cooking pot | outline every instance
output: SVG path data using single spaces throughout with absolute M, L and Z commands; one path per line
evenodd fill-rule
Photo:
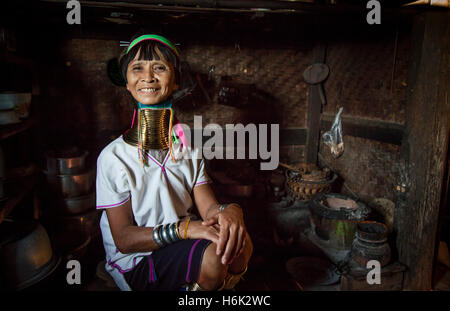
M 93 237 L 100 233 L 99 221 L 102 212 L 94 209 L 94 210 L 76 215 L 60 217 L 57 221 L 58 222 L 57 229 L 57 234 L 55 243 L 59 249 L 63 254 L 78 258 L 83 256 L 92 238 Z
M 60 258 L 53 254 L 51 243 L 45 228 L 36 221 L 28 220 L 17 220 L 5 219 L 0 225 L 0 274 L 3 281 L 2 287 L 15 290 L 21 290 L 39 282 L 48 276 L 56 269 L 60 262 Z
M 65 198 L 73 198 L 81 196 L 86 195 L 92 191 L 95 183 L 95 169 L 90 169 L 81 173 L 71 175 L 67 174 L 63 174 L 59 175 L 52 174 L 47 171 L 44 171 L 46 178 L 48 184 L 51 191 L 57 196 Z
M 373 260 L 377 260 L 382 268 L 390 262 L 391 256 L 391 250 L 389 244 L 387 243 L 388 229 L 385 224 L 374 221 L 362 221 L 357 224 L 356 236 L 352 246 L 351 255 L 352 259 L 363 267 L 366 267 L 368 261 Z
M 94 210 L 96 205 L 96 196 L 94 191 L 89 194 L 77 197 L 69 198 L 63 198 L 55 199 L 53 202 L 56 213 L 60 215 L 75 215 L 86 212 L 90 210 Z
M 46 151 L 46 170 L 49 174 L 58 175 L 71 175 L 80 173 L 86 169 L 86 160 L 89 154 L 88 151 L 81 152 L 77 151 L 70 153 L 65 154 L 54 151 Z
M 369 214 L 370 210 L 364 203 L 353 201 L 349 196 L 333 193 L 321 193 L 316 195 L 310 200 L 309 204 L 311 215 L 312 224 L 316 235 L 323 240 L 328 241 L 330 246 L 340 250 L 350 250 L 354 239 L 357 225 L 358 222 L 366 219 Z

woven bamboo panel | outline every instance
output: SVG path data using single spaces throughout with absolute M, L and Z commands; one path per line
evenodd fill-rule
M 399 34 L 394 73 L 394 77 L 392 81 L 392 74 L 394 66 L 395 33 L 391 33 L 378 38 L 366 40 L 343 41 L 331 44 L 327 52 L 327 63 L 330 68 L 330 75 L 325 84 L 325 88 L 328 104 L 324 108 L 324 112 L 336 113 L 341 105 L 345 108 L 343 114 L 400 123 L 404 123 L 405 119 L 406 93 L 407 87 L 408 51 L 409 41 L 407 36 Z M 391 84 L 393 80 L 392 96 L 391 93 Z
M 399 146 L 382 143 L 371 140 L 344 135 L 344 142 L 345 150 L 341 157 L 334 159 L 330 152 L 330 148 L 326 146 L 321 141 L 320 149 L 319 165 L 328 166 L 336 172 L 346 181 L 346 185 L 354 192 L 363 197 L 372 197 L 370 198 L 382 197 L 395 201 L 394 194 L 395 187 L 398 182 L 398 178 L 402 163 Z
M 215 65 L 215 73 L 214 77 L 218 83 L 221 76 L 230 76 L 232 80 L 240 83 L 255 84 L 256 88 L 270 94 L 275 100 L 276 113 L 272 123 L 279 123 L 281 128 L 288 127 L 306 127 L 307 93 L 308 86 L 303 81 L 302 74 L 310 59 L 309 53 L 295 51 L 294 49 L 257 49 L 245 47 L 229 46 L 209 46 L 193 45 L 186 47 L 183 51 L 184 57 L 189 63 L 193 71 L 207 74 L 210 66 Z M 217 99 L 211 107 L 205 107 L 200 111 L 194 112 L 202 114 L 204 119 L 223 125 L 228 122 L 240 121 L 241 110 L 231 107 L 217 104 Z M 193 121 L 193 116 L 185 115 L 184 121 L 188 124 Z

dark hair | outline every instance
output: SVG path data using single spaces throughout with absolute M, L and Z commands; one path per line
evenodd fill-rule
M 126 47 L 119 58 L 119 64 L 123 78 L 124 78 L 126 84 L 127 82 L 126 74 L 128 66 L 131 61 L 135 58 L 139 50 L 139 60 L 160 60 L 160 57 L 156 51 L 156 46 L 160 53 L 166 61 L 170 63 L 174 66 L 175 76 L 175 81 L 178 85 L 180 81 L 181 68 L 179 59 L 173 51 L 165 45 L 158 41 L 152 40 L 144 40 L 135 45 L 127 55 L 126 51 L 128 47 Z M 131 42 L 135 39 L 141 35 L 136 35 L 129 41 Z

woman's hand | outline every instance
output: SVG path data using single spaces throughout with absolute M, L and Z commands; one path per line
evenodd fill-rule
M 242 251 L 243 251 L 246 234 L 246 230 L 244 222 L 242 209 L 237 204 L 233 203 L 227 206 L 223 211 L 219 212 L 216 206 L 214 211 L 208 211 L 206 220 L 202 224 L 206 227 L 215 227 L 219 226 L 219 240 L 217 244 L 217 249 L 216 251 L 217 255 L 222 255 L 222 264 L 231 264 L 235 257 L 239 256 Z
M 219 241 L 219 231 L 217 227 L 213 226 L 206 226 L 202 225 L 201 219 L 196 221 L 190 221 L 187 230 L 187 239 L 206 239 L 211 241 L 217 244 Z M 186 219 L 182 221 L 181 220 L 178 230 L 180 236 L 183 240 L 185 237 L 185 230 L 187 222 L 187 219 Z

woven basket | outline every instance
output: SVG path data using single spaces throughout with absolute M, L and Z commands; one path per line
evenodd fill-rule
M 296 171 L 286 170 L 286 185 L 287 193 L 293 198 L 297 200 L 309 200 L 318 193 L 326 193 L 330 192 L 331 186 L 338 176 L 332 173 L 327 169 L 320 170 L 318 167 L 313 164 L 307 163 L 301 163 L 294 166 L 298 169 Z

